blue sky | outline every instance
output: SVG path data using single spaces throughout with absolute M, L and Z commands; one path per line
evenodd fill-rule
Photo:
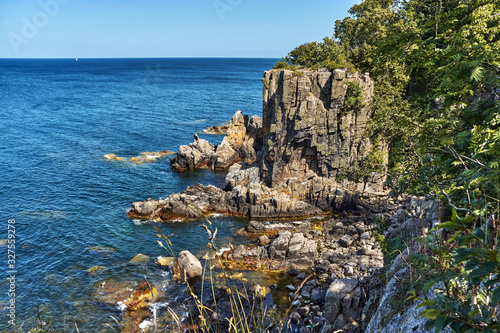
M 300 0 L 146 0 L 0 0 L 0 58 L 59 58 L 112 57 L 265 57 L 278 58 L 283 56 L 296 46 L 309 41 L 316 41 L 333 34 L 335 20 L 345 17 L 350 6 L 357 2 L 350 0 Z

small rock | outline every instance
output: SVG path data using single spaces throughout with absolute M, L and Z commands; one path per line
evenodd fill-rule
M 105 254 L 109 254 L 115 251 L 115 249 L 111 247 L 93 246 L 94 247 L 89 247 L 88 250 L 94 252 Z
M 315 305 L 310 309 L 314 312 L 317 312 L 321 310 L 321 307 L 317 305 Z
M 326 273 L 324 273 L 322 274 L 317 278 L 321 281 L 325 281 L 328 280 L 330 276 Z
M 360 239 L 362 240 L 366 240 L 370 238 L 370 233 L 368 232 L 364 232 L 360 235 Z
M 311 293 L 311 301 L 312 303 L 317 305 L 322 303 L 323 299 L 323 294 L 320 288 L 315 288 L 317 289 L 313 289 Z
M 296 310 L 302 317 L 308 316 L 307 315 L 309 312 L 309 307 L 307 306 L 303 306 L 305 307 L 301 307 Z
M 156 264 L 160 267 L 169 267 L 171 264 L 175 259 L 174 257 L 165 257 L 161 256 L 157 258 Z
M 330 266 L 330 262 L 327 260 L 320 259 L 315 262 L 314 270 L 319 273 L 325 273 L 328 269 L 329 264 Z
M 301 280 L 305 279 L 306 275 L 307 274 L 303 272 L 301 273 L 296 276 L 297 278 L 297 279 Z
M 299 307 L 301 305 L 301 301 L 298 299 L 294 301 L 293 301 L 291 305 L 294 307 Z
M 314 280 L 310 280 L 306 282 L 306 286 L 307 285 L 314 287 L 319 285 L 319 281 L 316 279 L 312 279 Z
M 129 263 L 135 265 L 146 264 L 150 261 L 150 257 L 146 255 L 140 254 L 139 252 L 133 259 L 129 261 Z
M 294 292 L 296 291 L 296 288 L 292 285 L 290 284 L 284 287 L 289 291 Z
M 268 237 L 269 236 L 263 235 L 259 237 L 258 242 L 259 240 L 259 245 L 264 246 L 265 246 L 270 243 L 270 241 Z
M 302 288 L 301 293 L 301 295 L 305 298 L 310 298 L 311 294 L 312 287 L 308 285 L 306 285 Z
M 295 311 L 293 311 L 290 316 L 290 320 L 295 324 L 296 324 L 302 319 L 299 313 Z
M 343 247 L 349 247 L 353 242 L 353 240 L 351 236 L 349 235 L 343 235 L 338 241 L 340 246 L 341 245 Z
M 352 266 L 347 266 L 345 270 L 345 273 L 343 273 L 347 276 L 352 276 L 350 275 L 354 274 L 354 270 Z

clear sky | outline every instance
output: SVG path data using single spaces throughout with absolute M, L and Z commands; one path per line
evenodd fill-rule
M 318 41 L 333 34 L 335 20 L 348 16 L 347 10 L 357 1 L 350 0 L 141 0 L 0 0 L 0 58 L 38 58 L 133 57 L 265 57 L 278 58 L 285 55 L 296 46 L 309 41 Z

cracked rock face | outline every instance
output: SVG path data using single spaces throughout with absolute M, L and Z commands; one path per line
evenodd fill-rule
M 350 181 L 338 176 L 349 167 L 365 159 L 374 148 L 365 134 L 373 92 L 373 82 L 368 75 L 351 74 L 344 70 L 326 71 L 302 71 L 303 75 L 295 76 L 289 70 L 264 72 L 263 118 L 255 116 L 250 119 L 239 111 L 233 116 L 226 135 L 220 145 L 213 145 L 195 135 L 195 141 L 187 146 L 181 146 L 176 156 L 171 160 L 173 171 L 184 171 L 202 168 L 217 169 L 229 169 L 223 189 L 198 185 L 192 186 L 180 193 L 171 195 L 167 201 L 159 204 L 152 215 L 144 214 L 140 203 L 134 203 L 128 216 L 135 217 L 167 220 L 186 219 L 196 219 L 207 213 L 219 213 L 250 218 L 288 218 L 309 216 L 356 207 L 361 193 L 379 194 L 383 189 L 384 176 L 375 174 L 358 182 Z M 362 104 L 349 112 L 344 105 L 349 84 L 357 84 L 361 89 Z
M 367 157 L 372 147 L 369 139 L 364 135 L 370 115 L 369 108 L 373 94 L 373 82 L 368 75 L 351 74 L 345 70 L 325 71 L 303 71 L 303 75 L 295 77 L 292 71 L 285 70 L 277 72 L 265 72 L 263 80 L 263 123 L 264 137 L 263 158 L 261 164 L 262 178 L 269 187 L 275 186 L 285 179 L 295 177 L 301 178 L 311 172 L 320 177 L 336 178 L 342 170 Z M 356 111 L 348 111 L 344 105 L 348 83 L 358 84 L 362 91 L 363 107 Z M 379 175 L 374 175 L 367 184 L 343 184 L 344 188 L 359 189 L 366 186 L 375 191 L 381 191 L 384 179 Z

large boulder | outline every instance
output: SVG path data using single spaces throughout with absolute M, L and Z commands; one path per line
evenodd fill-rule
M 176 273 L 180 275 L 181 280 L 185 280 L 202 275 L 203 269 L 201 264 L 199 260 L 192 254 L 186 250 L 180 252 L 173 266 Z
M 287 252 L 291 236 L 291 232 L 289 231 L 281 231 L 280 233 L 279 231 L 277 238 L 273 240 L 269 246 L 268 250 L 269 258 L 271 259 L 280 260 L 284 260 L 286 257 Z
M 296 231 L 290 240 L 288 245 L 287 260 L 289 263 L 293 263 L 301 265 L 309 266 L 313 263 L 317 256 L 317 243 L 304 237 L 303 233 L 297 232 Z
M 200 139 L 196 133 L 194 136 L 194 142 L 189 145 L 190 146 L 184 145 L 180 146 L 176 156 L 171 159 L 171 166 L 174 171 L 179 172 L 211 167 L 210 166 L 213 158 L 215 154 L 216 146 L 211 144 L 206 140 Z
M 360 328 L 360 324 L 347 314 L 341 311 L 345 312 L 352 306 L 353 295 L 350 293 L 354 293 L 359 283 L 357 279 L 349 279 L 346 278 L 342 279 L 337 279 L 331 283 L 326 293 L 325 300 L 325 307 L 324 305 L 326 322 L 324 327 L 321 333 L 331 333 L 341 329 L 351 332 L 359 332 Z M 361 310 L 358 314 L 361 315 Z

